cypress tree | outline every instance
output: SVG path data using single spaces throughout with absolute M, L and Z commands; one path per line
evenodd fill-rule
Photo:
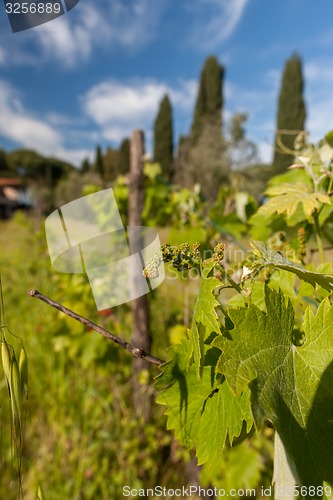
M 94 168 L 95 166 L 95 173 L 99 174 L 103 180 L 104 176 L 104 172 L 103 157 L 101 149 L 102 148 L 98 145 L 96 148 L 96 154 Z
M 91 169 L 91 165 L 88 158 L 84 158 L 81 165 L 81 173 L 83 174 L 88 173 Z
M 168 95 L 165 95 L 160 104 L 159 110 L 154 123 L 154 161 L 160 164 L 162 168 L 162 172 L 170 179 L 172 175 L 173 155 L 173 134 L 172 111 L 171 104 Z
M 114 181 L 119 173 L 119 166 L 118 168 L 119 160 L 119 153 L 118 149 L 114 149 L 108 146 L 103 156 L 103 177 L 106 182 Z
M 122 142 L 119 149 L 119 173 L 124 174 L 129 172 L 130 162 L 130 140 L 126 137 Z
M 279 143 L 279 138 L 285 148 L 293 149 L 295 139 L 298 131 L 304 130 L 306 111 L 303 95 L 303 89 L 304 85 L 302 71 L 302 62 L 299 56 L 295 53 L 291 58 L 286 61 L 283 73 L 278 103 L 277 122 L 277 129 L 275 143 L 275 148 L 273 162 L 274 171 L 277 173 L 283 173 L 293 162 L 293 155 L 284 153 Z M 284 133 L 281 131 L 287 131 L 290 133 Z
M 229 171 L 229 167 L 225 142 L 222 133 L 222 112 L 223 100 L 222 87 L 224 75 L 224 69 L 215 56 L 210 56 L 205 60 L 203 68 L 200 75 L 200 79 L 191 132 L 189 140 L 187 157 L 188 161 L 185 162 L 184 167 L 187 171 L 184 176 L 192 185 L 198 183 L 202 186 L 202 191 L 205 197 L 210 200 L 214 199 L 220 186 L 228 181 Z
M 213 126 L 220 130 L 222 125 L 222 109 L 223 101 L 222 88 L 224 73 L 224 68 L 221 66 L 216 57 L 211 56 L 206 59 L 201 73 L 198 93 L 195 108 L 191 134 L 193 142 L 196 143 L 201 135 L 205 125 L 208 124 Z

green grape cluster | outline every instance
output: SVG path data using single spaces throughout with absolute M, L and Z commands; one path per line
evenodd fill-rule
M 172 262 L 173 267 L 179 271 L 188 270 L 192 268 L 200 262 L 200 244 L 196 243 L 192 245 L 185 243 L 179 246 L 179 247 L 168 244 L 163 245 L 154 255 L 143 270 L 143 274 L 146 278 L 155 279 L 159 277 L 159 273 L 158 268 L 162 262 Z
M 224 253 L 226 248 L 226 246 L 224 243 L 220 243 L 215 246 L 214 251 L 212 258 L 214 261 L 218 262 L 222 261 L 224 257 Z
M 161 249 L 159 249 L 153 256 L 152 258 L 147 264 L 143 271 L 143 276 L 147 278 L 156 279 L 159 277 L 159 271 L 158 269 L 160 265 L 163 261 L 163 253 Z
M 200 245 L 196 244 L 192 245 L 192 248 L 188 243 L 184 243 L 177 247 L 173 247 L 172 253 L 170 256 L 170 260 L 174 268 L 178 271 L 188 270 L 192 268 L 199 263 L 200 259 L 200 254 L 199 249 Z

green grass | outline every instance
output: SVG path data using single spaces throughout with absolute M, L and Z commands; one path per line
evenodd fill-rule
M 22 338 L 26 348 L 29 365 L 29 400 L 24 405 L 25 438 L 22 462 L 22 482 L 25 499 L 34 499 L 40 483 L 47 500 L 70 499 L 100 499 L 121 498 L 122 484 L 132 484 L 134 488 L 161 482 L 174 487 L 184 475 L 185 465 L 183 458 L 189 455 L 177 445 L 172 445 L 178 457 L 175 462 L 169 458 L 172 436 L 166 430 L 162 407 L 154 404 L 152 421 L 143 427 L 134 415 L 131 392 L 131 374 L 132 358 L 128 352 L 122 350 L 94 332 L 88 332 L 85 327 L 39 301 L 28 296 L 28 290 L 34 288 L 97 322 L 103 321 L 106 328 L 128 338 L 131 331 L 131 324 L 128 305 L 119 307 L 111 318 L 99 318 L 86 278 L 78 275 L 57 274 L 52 270 L 43 234 L 35 232 L 32 223 L 21 218 L 0 223 L 0 270 L 3 281 L 6 323 L 10 330 Z M 1 467 L 0 498 L 17 499 L 18 476 L 11 448 L 11 429 L 7 389 L 2 379 L 0 383 L 2 437 L 1 444 L 4 467 Z M 167 285 L 162 295 L 156 295 L 156 311 L 163 310 L 163 322 L 159 314 L 152 314 L 152 329 L 155 341 L 155 351 L 160 353 L 169 344 L 166 326 L 182 321 L 183 304 L 182 293 L 177 287 L 172 290 Z

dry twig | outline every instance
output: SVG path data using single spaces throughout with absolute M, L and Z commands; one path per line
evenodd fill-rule
M 146 360 L 151 363 L 159 366 L 166 362 L 161 359 L 151 355 L 140 348 L 136 347 L 122 339 L 86 318 L 74 312 L 57 302 L 51 299 L 34 289 L 28 292 L 29 295 L 38 299 L 55 308 L 70 317 L 94 330 L 110 340 L 111 340 L 125 349 L 138 358 L 142 358 Z

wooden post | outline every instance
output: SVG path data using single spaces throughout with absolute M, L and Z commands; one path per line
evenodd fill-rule
M 128 209 L 128 226 L 142 226 L 142 212 L 144 204 L 144 189 L 143 185 L 144 177 L 143 173 L 144 159 L 144 133 L 140 130 L 134 130 L 132 133 L 130 148 L 129 198 Z M 131 343 L 147 352 L 150 352 L 151 344 L 151 337 L 149 327 L 149 314 L 147 297 L 145 295 L 131 301 L 131 307 L 133 322 L 133 329 L 131 339 Z M 136 414 L 141 417 L 146 421 L 150 418 L 151 412 L 151 397 L 149 389 L 146 384 L 140 383 L 140 375 L 144 371 L 149 372 L 150 365 L 147 361 L 141 358 L 135 358 L 133 361 L 133 402 Z M 132 250 L 136 252 L 142 249 L 142 242 L 139 237 L 132 246 Z

